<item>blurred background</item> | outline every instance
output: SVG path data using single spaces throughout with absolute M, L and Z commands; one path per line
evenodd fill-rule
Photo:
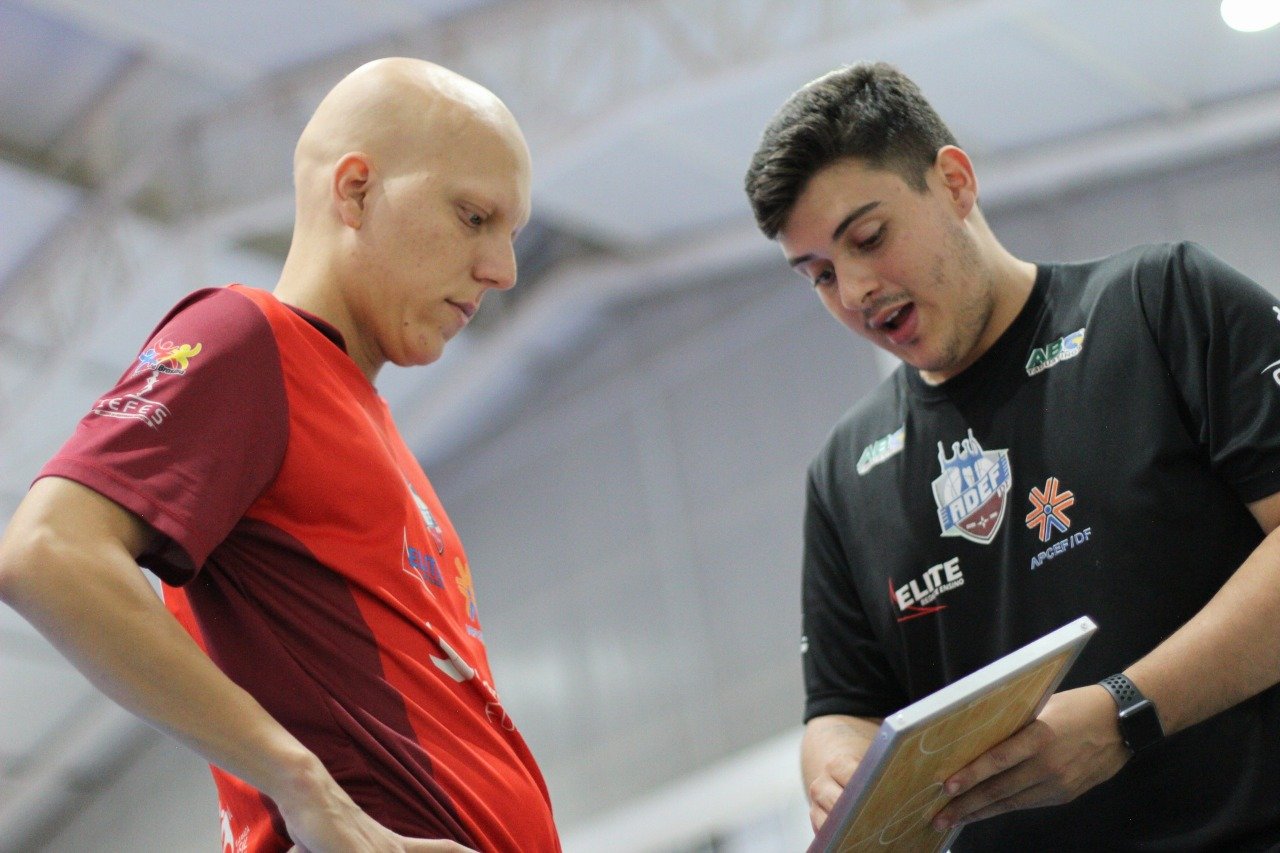
M 233 281 L 272 288 L 291 230 L 290 158 L 297 134 L 324 92 L 358 63 L 387 54 L 436 60 L 494 89 L 520 119 L 534 155 L 534 218 L 519 240 L 520 284 L 489 296 L 475 321 L 430 368 L 384 370 L 378 382 L 467 545 L 497 685 L 545 771 L 567 851 L 798 851 L 810 840 L 797 756 L 802 695 L 798 656 L 800 526 L 804 467 L 837 417 L 893 366 L 835 324 L 754 228 L 740 182 L 763 125 L 790 92 L 834 66 L 861 59 L 889 59 L 919 82 L 976 162 L 987 219 L 1013 253 L 1031 260 L 1081 260 L 1145 241 L 1195 239 L 1280 293 L 1280 28 L 1244 33 L 1227 27 L 1216 0 L 530 0 L 0 0 L 0 524 L 97 395 L 112 384 L 170 305 L 190 289 Z M 205 764 L 106 701 L 15 614 L 0 605 L 0 851 L 212 851 L 217 843 L 217 806 Z

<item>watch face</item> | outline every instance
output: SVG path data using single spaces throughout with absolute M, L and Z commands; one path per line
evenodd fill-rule
M 1127 746 L 1136 753 L 1160 741 L 1165 735 L 1154 705 L 1148 700 L 1143 700 L 1119 712 L 1119 724 Z

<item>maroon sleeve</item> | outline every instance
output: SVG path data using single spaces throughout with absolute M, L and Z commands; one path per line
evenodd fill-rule
M 69 478 L 91 488 L 136 514 L 161 534 L 156 545 L 138 559 L 167 583 L 181 585 L 193 578 L 213 548 L 226 537 L 258 495 L 273 480 L 282 461 L 288 433 L 287 405 L 278 350 L 268 321 L 252 301 L 228 288 L 201 290 L 186 297 L 160 323 L 140 353 L 110 392 L 95 401 L 68 441 L 37 475 Z

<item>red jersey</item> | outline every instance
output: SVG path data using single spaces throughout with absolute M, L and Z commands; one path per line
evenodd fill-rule
M 448 838 L 481 850 L 555 851 L 560 849 L 541 772 L 494 691 L 467 556 L 427 478 L 399 437 L 383 399 L 347 354 L 337 330 L 280 302 L 266 292 L 235 286 L 195 292 L 172 310 L 110 394 L 97 401 L 68 442 L 40 473 L 74 479 L 132 511 L 162 535 L 139 561 L 165 581 L 165 602 L 221 669 L 318 756 L 352 798 L 381 824 L 409 837 Z M 278 812 L 267 797 L 215 767 L 221 807 L 224 851 L 284 851 L 291 845 Z

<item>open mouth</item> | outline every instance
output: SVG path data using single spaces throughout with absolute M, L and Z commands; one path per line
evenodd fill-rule
M 890 332 L 896 331 L 905 320 L 911 306 L 909 303 L 901 306 L 880 321 L 879 327 Z
M 917 323 L 917 311 L 915 303 L 909 301 L 903 303 L 895 308 L 888 310 L 873 317 L 868 324 L 871 329 L 887 337 L 889 341 L 898 346 L 905 345 L 916 337 L 918 332 Z

